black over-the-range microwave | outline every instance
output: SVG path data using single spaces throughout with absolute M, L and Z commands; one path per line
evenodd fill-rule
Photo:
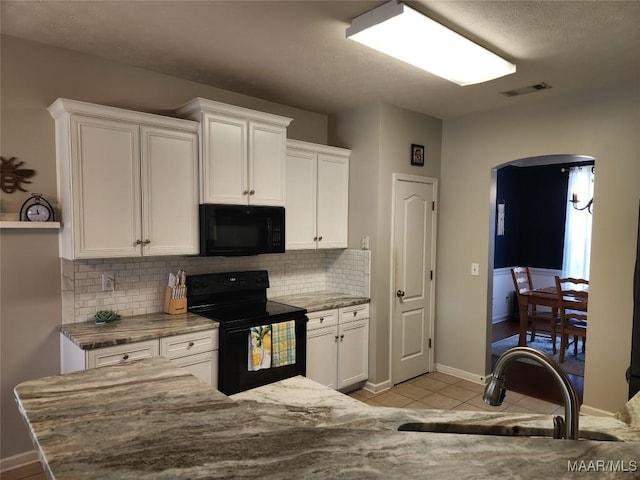
M 285 253 L 285 207 L 267 206 L 249 206 L 214 204 L 200 204 L 200 256 L 237 256 L 273 253 Z

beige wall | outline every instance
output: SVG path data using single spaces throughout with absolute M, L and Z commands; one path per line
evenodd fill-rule
M 57 198 L 55 169 L 54 123 L 46 109 L 56 98 L 62 97 L 142 111 L 169 114 L 178 106 L 197 96 L 295 118 L 287 131 L 290 138 L 326 144 L 328 118 L 323 115 L 265 101 L 192 82 L 84 55 L 3 36 L 1 40 L 1 92 L 2 157 L 15 156 L 25 161 L 24 167 L 37 170 L 28 192 L 40 192 L 52 200 Z M 12 389 L 20 381 L 58 373 L 59 353 L 56 326 L 61 323 L 60 287 L 60 265 L 57 253 L 57 234 L 43 232 L 1 230 L 1 307 L 0 311 L 1 419 L 0 458 L 6 458 L 33 449 L 26 430 L 16 410 Z M 28 193 L 17 192 L 9 195 L 3 193 L 0 202 L 2 212 L 17 212 Z
M 486 352 L 492 259 L 489 255 L 491 174 L 493 168 L 520 158 L 552 154 L 584 154 L 596 157 L 595 204 L 593 216 L 589 335 L 586 359 L 584 406 L 614 413 L 626 402 L 628 390 L 624 375 L 630 360 L 630 339 L 632 319 L 632 284 L 640 184 L 640 92 L 635 84 L 627 87 L 546 101 L 542 92 L 538 103 L 529 106 L 444 121 L 442 165 L 441 208 L 439 215 L 437 317 L 436 330 L 436 362 L 481 376 L 489 371 Z M 480 262 L 481 276 L 472 278 L 469 273 L 471 262 Z M 466 301 L 458 301 L 462 293 Z
M 349 240 L 350 248 L 360 248 L 361 235 L 369 235 L 372 254 L 371 261 L 370 362 L 369 383 L 379 387 L 388 386 L 390 379 L 390 300 L 394 292 L 390 276 L 391 254 L 392 173 L 400 173 L 433 177 L 440 177 L 440 166 L 442 127 L 441 120 L 385 104 L 379 104 L 330 116 L 329 138 L 331 143 L 352 149 L 350 169 Z M 425 145 L 425 167 L 419 167 L 410 165 L 410 144 Z

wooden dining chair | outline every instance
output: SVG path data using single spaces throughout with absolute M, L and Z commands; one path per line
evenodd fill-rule
M 559 329 L 559 317 L 556 311 L 542 311 L 537 309 L 535 305 L 528 305 L 528 317 L 530 325 L 531 337 L 531 341 L 534 341 L 537 333 L 541 333 L 550 337 L 552 344 L 552 350 L 555 355 L 556 351 L 556 336 Z M 518 306 L 522 305 L 521 296 L 526 293 L 534 289 L 529 267 L 515 267 L 511 269 Z M 519 307 L 518 311 L 521 311 Z
M 589 281 L 584 279 L 580 279 L 568 277 L 564 278 L 556 276 L 555 280 L 559 306 L 560 316 L 560 329 L 561 341 L 559 358 L 559 362 L 563 363 L 566 349 L 573 343 L 574 347 L 574 355 L 578 355 L 578 340 L 582 338 L 582 348 L 584 352 L 587 333 L 587 321 L 588 289 Z M 573 341 L 570 341 L 570 336 L 573 336 Z

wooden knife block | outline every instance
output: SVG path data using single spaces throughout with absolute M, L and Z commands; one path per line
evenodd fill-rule
M 184 297 L 178 298 L 172 298 L 173 291 L 170 287 L 166 287 L 165 293 L 164 304 L 164 312 L 170 314 L 179 314 L 187 312 L 187 308 L 186 287 L 184 289 Z

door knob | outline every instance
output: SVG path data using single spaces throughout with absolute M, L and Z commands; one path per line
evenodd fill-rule
M 399 298 L 403 298 L 405 296 L 405 292 L 401 290 L 397 290 L 396 295 Z

